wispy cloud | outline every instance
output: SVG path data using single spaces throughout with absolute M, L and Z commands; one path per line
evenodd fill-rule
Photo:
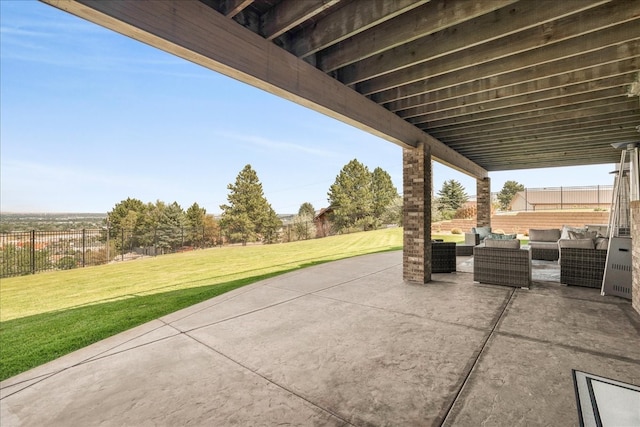
M 306 145 L 271 139 L 260 136 L 226 131 L 216 132 L 216 136 L 233 140 L 237 142 L 241 142 L 250 144 L 272 150 L 287 152 L 295 151 L 316 156 L 327 157 L 325 158 L 336 157 L 333 152 Z
M 60 19 L 54 20 L 47 18 L 49 11 L 40 19 L 37 10 L 51 7 L 47 5 L 32 5 L 29 13 L 19 10 L 16 3 L 0 1 L 3 11 L 13 8 L 11 20 L 1 20 L 0 25 L 0 39 L 2 46 L 2 62 L 17 61 L 37 63 L 47 66 L 65 67 L 88 71 L 112 71 L 147 74 L 151 73 L 186 78 L 203 78 L 210 77 L 210 73 L 199 73 L 192 71 L 191 64 L 186 61 L 149 47 L 91 23 L 84 21 L 60 11 Z M 121 55 L 125 45 L 135 45 L 135 55 Z

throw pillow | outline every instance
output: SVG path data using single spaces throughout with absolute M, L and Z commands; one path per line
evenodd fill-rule
M 505 234 L 489 233 L 489 234 L 488 238 L 496 240 L 509 240 L 516 239 L 517 235 L 518 234 Z
M 602 237 L 597 237 L 595 240 L 595 249 L 602 250 L 608 250 L 608 238 Z
M 581 232 L 570 230 L 568 230 L 568 236 L 570 240 L 581 239 L 588 239 L 586 238 L 594 239 L 598 236 L 596 231 L 587 231 Z
M 590 249 L 594 249 L 594 243 L 593 239 L 589 238 L 585 238 L 581 239 L 563 239 L 559 240 L 558 244 L 560 249 L 565 248 L 577 248 Z
M 473 228 L 472 229 L 472 233 L 478 234 L 479 238 L 481 241 L 487 237 L 491 232 L 491 227 L 475 227 Z
M 569 239 L 569 231 L 580 232 L 585 232 L 588 230 L 585 228 L 574 227 L 563 225 L 561 232 L 561 236 L 560 239 Z

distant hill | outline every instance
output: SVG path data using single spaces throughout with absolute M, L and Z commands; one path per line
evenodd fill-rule
M 89 228 L 98 228 L 103 226 L 106 218 L 106 213 L 41 213 L 34 212 L 30 213 L 0 212 L 0 232 L 21 231 L 37 230 L 41 231 L 54 230 L 63 230 Z

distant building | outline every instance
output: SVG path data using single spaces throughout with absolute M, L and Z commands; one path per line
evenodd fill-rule
M 613 186 L 604 186 L 578 187 L 560 187 L 544 188 L 526 189 L 517 193 L 512 200 L 510 206 L 510 210 L 515 211 L 531 211 L 548 210 L 571 209 L 608 209 L 612 201 L 613 193 Z
M 314 224 L 316 228 L 316 238 L 325 237 L 329 236 L 333 234 L 331 224 L 329 218 L 330 214 L 333 213 L 333 208 L 327 207 L 328 208 L 323 208 L 318 212 L 314 218 Z

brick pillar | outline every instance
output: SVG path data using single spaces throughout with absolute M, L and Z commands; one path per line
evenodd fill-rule
M 631 201 L 631 215 L 632 223 L 631 225 L 632 241 L 632 306 L 640 315 L 640 201 Z
M 491 197 L 490 178 L 481 179 L 477 179 L 477 213 L 476 224 L 479 228 L 484 226 L 491 227 Z
M 432 175 L 430 149 L 428 145 L 420 144 L 416 149 L 403 149 L 403 197 L 404 201 L 403 218 L 404 235 L 403 240 L 403 277 L 405 281 L 423 283 L 430 282 L 432 269 L 431 260 L 431 197 Z

